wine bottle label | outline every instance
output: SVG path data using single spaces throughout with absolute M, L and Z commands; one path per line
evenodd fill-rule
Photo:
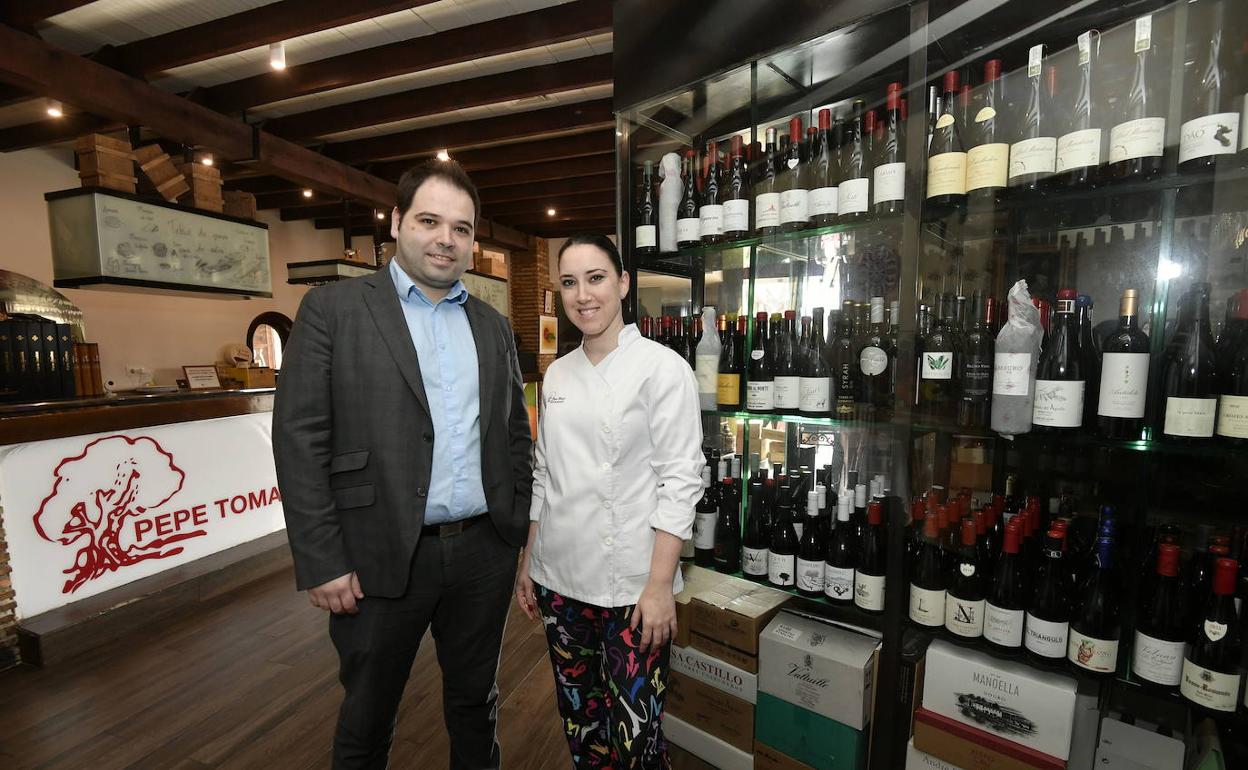
M 1086 31 L 1077 37 L 1078 55 L 1078 63 L 1082 65 L 1090 64 L 1092 50 L 1091 31 Z
M 966 638 L 976 638 L 983 635 L 985 600 L 975 600 L 961 599 L 951 595 L 946 600 L 944 624 L 948 630 L 958 636 Z
M 698 384 L 699 395 L 712 396 L 717 396 L 718 386 L 718 364 L 719 358 L 718 354 L 708 355 L 697 354 L 695 358 L 695 373 Z
M 782 224 L 791 223 L 805 223 L 809 220 L 808 207 L 809 192 L 804 189 L 796 189 L 780 192 L 780 219 Z
M 824 593 L 824 571 L 825 563 L 821 560 L 808 561 L 798 558 L 796 564 L 796 576 L 795 583 L 798 590 L 814 593 Z
M 1010 147 L 1005 143 L 978 144 L 967 152 L 965 179 L 967 192 L 985 188 L 1005 187 L 1008 181 L 1009 159 Z
M 947 594 L 945 590 L 927 590 L 911 584 L 909 595 L 909 619 L 918 624 L 929 627 L 938 627 L 943 625 L 945 621 Z
M 1026 396 L 1030 393 L 1031 370 L 1031 353 L 1009 353 L 997 352 L 994 356 L 993 379 L 992 395 L 1015 396 Z
M 1248 439 L 1248 397 L 1223 394 L 1219 399 L 1219 404 L 1216 431 L 1218 435 L 1227 437 Z
M 686 218 L 684 219 L 678 219 L 676 223 L 676 234 L 677 242 L 681 243 L 700 240 L 700 220 L 696 218 Z
M 1185 644 L 1181 641 L 1174 642 L 1156 639 L 1137 631 L 1134 639 L 1132 669 L 1135 674 L 1148 681 L 1167 686 L 1174 686 L 1180 683 Z
M 1151 15 L 1145 15 L 1136 19 L 1135 27 L 1134 50 L 1135 53 L 1140 53 L 1148 50 L 1151 45 Z
M 1240 688 L 1241 675 L 1237 673 L 1221 673 L 1198 665 L 1185 657 L 1182 666 L 1180 692 L 1183 697 L 1196 704 L 1212 710 L 1228 712 L 1234 712 L 1236 708 L 1236 699 Z
M 704 550 L 714 549 L 717 513 L 712 511 L 707 513 L 696 513 L 693 528 L 693 540 L 695 549 Z
M 1116 125 L 1111 129 L 1109 162 L 1114 163 L 1136 158 L 1151 157 L 1161 157 L 1164 151 L 1165 118 L 1157 117 L 1135 119 Z
M 722 235 L 724 231 L 723 224 L 724 215 L 722 205 L 703 205 L 699 211 L 699 233 L 701 237 Z
M 984 617 L 984 638 L 998 645 L 1009 648 L 1017 648 L 1023 645 L 1023 635 L 1025 622 L 1024 611 L 1000 608 L 986 602 Z
M 1025 624 L 1025 645 L 1028 650 L 1039 656 L 1049 658 L 1063 658 L 1067 653 L 1068 644 L 1069 626 L 1068 622 L 1050 622 L 1027 613 Z
M 811 190 L 809 196 L 809 212 L 811 216 L 822 215 L 834 215 L 838 213 L 838 187 L 822 187 Z
M 1050 174 L 1054 173 L 1057 141 L 1055 137 L 1039 137 L 1023 140 L 1015 143 L 1011 146 L 1010 157 L 1010 178 L 1013 179 L 1026 174 Z
M 830 379 L 826 377 L 801 377 L 799 388 L 799 409 L 804 412 L 815 412 L 820 413 L 828 411 L 830 391 Z
M 963 152 L 949 152 L 936 155 L 929 159 L 927 187 L 927 198 L 943 195 L 965 195 L 967 188 L 966 176 L 967 170 L 967 154 Z
M 773 387 L 775 403 L 775 408 L 779 410 L 798 410 L 800 406 L 800 377 L 776 376 L 773 383 Z
M 1183 398 L 1170 396 L 1166 400 L 1166 405 L 1163 432 L 1168 435 L 1206 438 L 1214 435 L 1217 398 Z
M 865 346 L 861 352 L 859 358 L 860 368 L 863 374 L 870 376 L 875 376 L 885 372 L 888 364 L 888 356 L 886 352 L 880 348 L 875 346 Z
M 829 564 L 825 564 L 824 581 L 824 593 L 828 598 L 843 602 L 851 599 L 854 589 L 854 569 L 835 567 Z
M 1098 416 L 1138 419 L 1144 417 L 1145 411 L 1150 353 L 1105 353 L 1103 357 L 1098 407 Z
M 791 554 L 785 555 L 768 551 L 768 579 L 771 584 L 778 586 L 793 586 L 795 582 L 794 574 L 795 570 L 795 555 Z
M 691 559 L 695 557 L 695 551 L 692 538 L 682 542 L 682 547 L 680 557 L 683 560 Z
M 739 405 L 740 401 L 740 374 L 720 372 L 717 376 L 717 400 L 719 404 L 728 405 Z
M 1119 640 L 1112 640 L 1100 639 L 1082 634 L 1072 627 L 1069 633 L 1069 639 L 1067 653 L 1068 660 L 1080 668 L 1099 673 L 1108 673 L 1116 671 Z
M 1082 380 L 1070 381 L 1048 380 L 1037 379 L 1033 413 L 1033 424 L 1054 427 L 1079 427 L 1082 423 L 1084 396 L 1086 382 Z
M 752 548 L 745 546 L 742 551 L 742 569 L 744 574 L 759 577 L 768 575 L 768 554 L 769 552 L 767 548 Z
M 1055 170 L 1058 173 L 1080 168 L 1097 166 L 1101 163 L 1102 131 L 1098 127 L 1068 133 L 1059 138 L 1057 144 Z
M 751 360 L 756 361 L 763 359 L 765 356 L 765 351 L 757 349 L 753 349 L 750 353 Z
M 1226 635 L 1228 628 L 1227 624 L 1217 622 L 1212 620 L 1207 619 L 1203 621 L 1202 630 L 1205 636 L 1211 641 L 1217 642 Z
M 1238 148 L 1239 113 L 1228 112 L 1208 115 L 1190 120 L 1182 124 L 1181 128 L 1179 158 L 1180 163 L 1196 158 L 1235 153 Z
M 635 248 L 648 248 L 656 246 L 657 240 L 657 227 L 654 225 L 641 225 L 635 228 Z
M 933 380 L 951 380 L 953 373 L 953 353 L 949 351 L 935 351 L 921 353 L 922 363 L 921 378 Z
M 1028 64 L 1028 78 L 1036 78 L 1041 75 L 1044 49 L 1043 44 L 1038 44 L 1033 46 L 1029 49 Z
M 723 232 L 749 232 L 749 201 L 745 199 L 733 199 L 726 201 L 723 205 Z
M 855 605 L 865 610 L 882 611 L 884 606 L 885 575 L 870 575 L 855 571 L 854 581 L 854 597 Z
M 874 170 L 874 204 L 897 200 L 904 200 L 905 172 L 905 162 L 879 164 Z
M 759 382 L 755 381 L 747 381 L 747 410 L 754 411 L 769 411 L 775 408 L 774 393 L 774 383 L 770 381 Z
M 840 184 L 838 194 L 839 214 L 848 214 L 864 212 L 868 211 L 870 179 L 864 177 L 845 180 Z
M 755 198 L 756 224 L 758 228 L 780 226 L 780 193 L 762 193 Z
M 963 398 L 974 398 L 985 399 L 989 396 L 990 385 L 993 369 L 993 363 L 981 352 L 969 352 L 964 354 L 962 361 L 961 384 Z

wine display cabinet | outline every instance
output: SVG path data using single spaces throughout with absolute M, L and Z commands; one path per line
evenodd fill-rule
M 736 495 L 742 532 L 750 526 L 751 479 L 788 477 L 795 520 L 806 512 L 805 486 L 827 488 L 826 517 L 861 483 L 883 509 L 885 595 L 882 613 L 828 598 L 808 599 L 807 610 L 876 633 L 883 639 L 870 767 L 902 767 L 910 729 L 902 673 L 937 636 L 1073 679 L 1103 714 L 1124 714 L 1190 740 L 1211 719 L 1229 765 L 1248 761 L 1243 649 L 1215 643 L 1248 631 L 1238 607 L 1248 596 L 1248 520 L 1242 491 L 1248 462 L 1248 8 L 1234 0 L 1045 3 L 931 2 L 830 3 L 818 10 L 771 2 L 654 13 L 653 2 L 622 3 L 616 25 L 649 24 L 649 38 L 626 33 L 617 47 L 619 237 L 633 280 L 632 308 L 651 335 L 685 353 L 701 379 L 707 450 L 743 459 Z M 958 519 L 971 521 L 988 603 L 1010 528 L 1017 530 L 1028 579 L 1025 613 L 1086 641 L 1047 657 L 1040 642 L 1001 647 L 914 620 L 911 590 L 928 513 L 953 519 L 939 529 L 942 570 L 962 565 Z M 1238 561 L 1231 614 L 1217 608 L 1219 558 Z M 659 22 L 691 32 L 716 27 L 707 45 L 676 46 Z M 1047 534 L 1066 573 L 1051 586 Z M 1117 641 L 1117 653 L 1088 664 L 1104 636 Z M 1063 587 L 1059 602 L 1035 599 L 1038 585 Z M 1180 681 L 1199 672 L 1207 691 L 1195 694 Z M 713 306 L 719 330 L 701 326 L 705 306 Z M 1109 609 L 1088 609 L 1093 592 Z M 721 344 L 698 348 L 710 332 Z

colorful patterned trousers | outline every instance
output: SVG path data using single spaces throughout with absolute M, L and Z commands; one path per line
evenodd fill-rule
M 641 633 L 628 628 L 633 607 L 604 608 L 570 599 L 539 585 L 535 588 L 555 675 L 558 707 L 576 770 L 611 768 L 615 770 L 656 770 L 669 767 L 661 724 L 671 643 L 639 655 L 637 651 Z

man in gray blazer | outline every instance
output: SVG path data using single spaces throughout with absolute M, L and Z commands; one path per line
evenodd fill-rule
M 298 588 L 307 592 L 312 605 L 331 611 L 329 633 L 340 657 L 340 677 L 345 693 L 334 738 L 334 768 L 385 768 L 398 707 L 421 638 L 431 626 L 443 679 L 443 706 L 453 769 L 499 768 L 500 756 L 495 734 L 498 660 L 519 550 L 527 535 L 531 487 L 530 430 L 512 332 L 505 317 L 467 292 L 460 280 L 469 263 L 480 204 L 475 187 L 457 163 L 433 161 L 408 171 L 400 181 L 391 223 L 398 250 L 392 263 L 374 274 L 309 291 L 301 304 L 281 370 L 273 416 L 274 453 Z

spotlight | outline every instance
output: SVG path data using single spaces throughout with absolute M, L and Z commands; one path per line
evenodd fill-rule
M 201 156 L 201 163 L 206 166 L 214 166 L 214 160 L 212 155 L 206 153 Z
M 378 220 L 383 220 L 387 217 L 385 217 L 385 213 L 382 211 L 377 211 L 376 216 Z
M 309 199 L 313 197 L 313 190 L 309 188 L 302 189 L 302 197 Z
M 556 215 L 556 209 L 552 208 L 548 208 L 546 214 L 547 212 L 547 215 L 552 217 Z
M 59 118 L 63 116 L 63 107 L 60 101 L 53 99 L 47 99 L 46 109 L 47 113 L 50 117 Z
M 270 65 L 273 70 L 284 70 L 286 67 L 285 45 L 283 41 L 270 44 L 269 50 L 270 56 Z
M 436 156 L 437 160 L 442 161 L 449 161 L 450 157 L 449 153 L 446 149 L 442 149 L 437 152 Z

